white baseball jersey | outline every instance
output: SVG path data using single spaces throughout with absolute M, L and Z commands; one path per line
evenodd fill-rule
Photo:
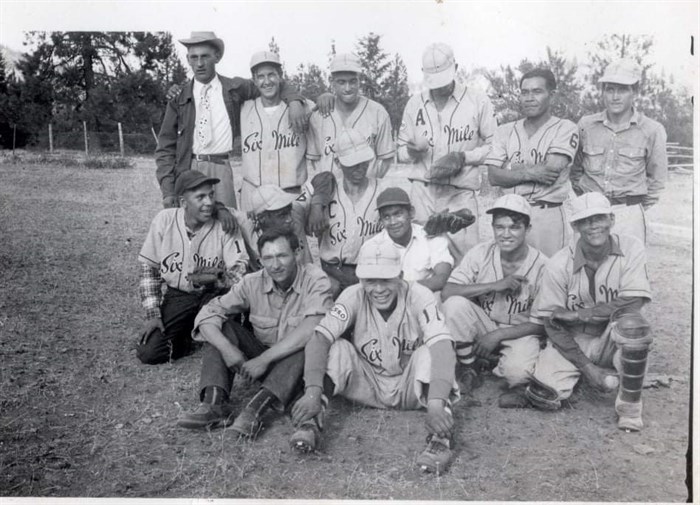
M 403 279 L 407 281 L 419 281 L 430 277 L 434 272 L 434 267 L 441 263 L 446 263 L 453 267 L 454 259 L 450 253 L 448 240 L 445 236 L 427 237 L 422 225 L 412 223 L 412 236 L 407 246 L 403 246 L 393 241 L 385 229 L 369 240 L 382 243 L 382 247 L 391 247 L 397 250 L 400 254 L 402 265 Z
M 201 227 L 190 240 L 184 218 L 185 211 L 181 208 L 165 209 L 159 212 L 152 222 L 148 234 L 139 254 L 139 261 L 160 270 L 161 276 L 168 286 L 187 292 L 195 291 L 188 277 L 197 267 L 208 266 L 229 269 L 237 263 L 247 264 L 248 258 L 244 243 L 239 232 L 228 234 L 224 232 L 220 222 L 213 219 Z
M 348 328 L 353 328 L 351 342 L 363 358 L 370 363 L 379 375 L 390 376 L 400 375 L 415 350 L 422 345 L 430 346 L 442 340 L 453 340 L 445 324 L 445 318 L 438 307 L 433 293 L 427 288 L 419 284 L 401 281 L 396 308 L 386 322 L 371 303 L 361 284 L 350 286 L 341 293 L 335 304 L 315 329 L 332 342 L 340 338 Z
M 305 155 L 307 146 L 306 136 L 295 133 L 289 125 L 288 105 L 282 101 L 270 115 L 264 108 L 261 98 L 245 101 L 241 109 L 241 138 L 243 178 L 254 185 L 272 184 L 284 188 L 300 186 L 306 181 L 307 171 Z
M 476 298 L 477 303 L 494 322 L 507 325 L 517 325 L 528 321 L 531 308 L 538 292 L 547 257 L 542 253 L 533 247 L 528 246 L 529 250 L 526 258 L 514 274 L 526 277 L 528 282 L 522 282 L 520 291 L 515 294 L 503 291 L 484 294 Z M 505 277 L 502 268 L 500 250 L 494 241 L 488 241 L 479 244 L 469 250 L 458 266 L 454 269 L 448 282 L 465 285 L 474 284 L 483 284 L 499 281 Z
M 383 228 L 376 206 L 376 200 L 381 189 L 376 179 L 370 178 L 364 194 L 357 203 L 353 203 L 344 190 L 342 176 L 337 178 L 336 188 L 327 210 L 327 215 L 329 226 L 323 233 L 319 245 L 319 255 L 321 260 L 335 264 L 339 263 L 352 265 L 356 263 L 358 253 L 364 242 L 382 230 Z M 297 201 L 304 205 L 309 205 L 313 193 L 311 183 L 307 183 Z
M 472 154 L 483 161 L 488 152 L 490 143 L 497 126 L 492 104 L 487 96 L 480 91 L 469 89 L 456 82 L 453 92 L 442 111 L 438 111 L 428 91 L 412 96 L 405 107 L 397 144 L 401 147 L 421 137 L 427 138 L 429 145 L 428 151 L 415 165 L 412 177 L 421 179 L 436 160 L 450 152 L 477 150 Z M 477 165 L 467 165 L 460 173 L 450 178 L 446 183 L 463 189 L 478 190 L 480 186 L 480 173 Z
M 558 154 L 566 156 L 572 162 L 578 147 L 578 128 L 573 122 L 553 116 L 530 137 L 524 129 L 524 119 L 508 123 L 499 127 L 496 132 L 491 146 L 491 150 L 487 156 L 485 164 L 500 168 L 507 162 L 506 168 L 510 168 L 510 163 L 522 163 L 534 165 L 543 163 L 548 154 Z M 571 190 L 571 186 L 569 176 L 571 167 L 567 166 L 563 169 L 555 182 L 551 186 L 533 182 L 524 183 L 504 190 L 521 195 L 531 202 L 540 201 L 555 203 L 564 202 L 567 198 Z
M 612 251 L 594 273 L 594 286 L 590 284 L 585 269 L 585 260 L 578 244 L 568 246 L 556 253 L 550 260 L 543 274 L 541 287 L 532 309 L 531 318 L 532 322 L 544 325 L 544 319 L 551 316 L 555 309 L 564 309 L 572 311 L 583 308 L 590 308 L 599 303 L 609 303 L 619 297 L 639 297 L 651 300 L 651 293 L 646 264 L 646 254 L 644 244 L 635 237 L 611 234 Z M 599 334 L 607 323 L 602 323 L 602 329 L 600 324 L 581 324 L 579 330 L 584 333 Z
M 340 168 L 335 165 L 335 143 L 338 136 L 344 128 L 352 128 L 360 132 L 366 137 L 368 145 L 373 149 L 377 160 L 381 160 L 393 158 L 395 151 L 390 119 L 389 115 L 382 105 L 364 97 L 360 97 L 357 105 L 349 117 L 344 122 L 339 113 L 335 110 L 325 118 L 317 111 L 311 115 L 307 135 L 307 158 L 312 161 L 315 168 L 314 173 L 325 171 L 333 171 L 337 176 L 340 172 Z M 376 167 L 370 167 L 370 174 L 376 173 Z

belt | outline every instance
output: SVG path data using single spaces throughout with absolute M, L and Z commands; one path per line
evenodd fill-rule
M 631 206 L 643 203 L 645 195 L 632 195 L 628 196 L 616 197 L 608 196 L 609 202 L 610 200 L 611 205 L 622 205 Z
M 537 200 L 538 201 L 530 202 L 530 205 L 534 207 L 547 208 L 553 208 L 562 206 L 563 202 L 549 202 L 545 201 Z
M 213 163 L 218 164 L 226 164 L 229 159 L 228 152 L 223 154 L 192 154 L 192 159 L 199 161 L 204 161 Z
M 321 260 L 322 265 L 325 266 L 334 268 L 339 269 L 344 267 L 355 268 L 356 268 L 356 264 L 343 263 L 342 261 L 338 260 L 333 262 L 329 262 L 324 260 Z

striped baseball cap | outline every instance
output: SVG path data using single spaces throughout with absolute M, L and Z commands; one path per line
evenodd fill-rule
M 599 79 L 598 83 L 613 83 L 625 85 L 633 85 L 640 81 L 641 77 L 641 68 L 635 61 L 628 59 L 620 59 L 609 64 L 606 68 L 603 76 Z
M 347 167 L 352 167 L 361 163 L 374 160 L 374 152 L 368 144 L 367 140 L 360 131 L 352 128 L 342 130 L 337 139 L 336 144 L 336 151 L 338 160 L 341 165 Z
M 265 63 L 270 63 L 281 67 L 281 61 L 278 53 L 270 51 L 260 51 L 253 54 L 250 61 L 250 70 L 254 69 L 258 65 Z
M 336 55 L 331 62 L 330 69 L 331 74 L 337 72 L 348 72 L 361 73 L 362 69 L 359 58 L 355 54 L 349 53 L 345 53 Z
M 610 202 L 606 196 L 598 192 L 589 192 L 581 195 L 571 201 L 571 213 L 568 221 L 572 223 L 591 216 L 603 214 L 612 214 L 613 212 Z
M 424 76 L 424 83 L 430 89 L 440 88 L 449 84 L 453 81 L 456 71 L 456 64 L 453 52 L 449 45 L 442 43 L 430 44 L 423 54 L 422 61 L 422 69 Z
M 376 240 L 369 240 L 363 244 L 358 254 L 356 272 L 356 276 L 360 279 L 389 279 L 399 277 L 402 271 L 401 258 L 397 248 L 393 247 L 385 247 L 384 242 Z

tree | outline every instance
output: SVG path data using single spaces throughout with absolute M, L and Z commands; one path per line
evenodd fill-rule
M 356 44 L 357 52 L 363 72 L 361 80 L 361 92 L 369 99 L 376 100 L 386 90 L 386 81 L 391 68 L 391 63 L 389 60 L 389 55 L 380 48 L 380 42 L 381 36 L 371 32 L 366 36 L 360 38 Z
M 319 67 L 312 63 L 306 65 L 300 64 L 297 68 L 297 72 L 288 79 L 291 84 L 296 87 L 303 96 L 309 99 L 314 100 L 323 93 L 329 91 L 328 80 L 328 75 Z
M 399 131 L 405 106 L 409 98 L 409 93 L 407 69 L 400 55 L 397 52 L 391 62 L 388 73 L 385 79 L 383 92 L 379 100 L 386 109 L 390 117 L 393 131 L 396 137 Z

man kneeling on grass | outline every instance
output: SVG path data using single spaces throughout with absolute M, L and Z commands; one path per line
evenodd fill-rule
M 422 284 L 405 282 L 401 277 L 401 259 L 397 249 L 378 246 L 376 242 L 364 243 L 359 253 L 356 274 L 361 283 L 344 289 L 333 307 L 320 323 L 305 350 L 306 361 L 304 374 L 305 394 L 292 408 L 292 417 L 297 430 L 289 441 L 292 447 L 303 452 L 315 450 L 320 442 L 320 434 L 329 396 L 341 395 L 354 401 L 377 408 L 419 409 L 427 408 L 426 426 L 429 433 L 425 450 L 418 456 L 417 465 L 425 471 L 442 472 L 450 463 L 452 452 L 450 447 L 453 422 L 451 405 L 460 395 L 453 375 L 456 361 L 453 341 L 431 291 Z M 342 337 L 348 329 L 353 329 L 347 340 Z
M 263 269 L 247 275 L 225 295 L 214 299 L 201 310 L 195 321 L 193 338 L 209 342 L 204 351 L 200 381 L 200 406 L 195 412 L 182 415 L 177 424 L 186 428 L 209 428 L 233 425 L 231 429 L 246 437 L 255 437 L 262 426 L 262 416 L 271 406 L 283 410 L 297 392 L 304 366 L 304 347 L 320 320 L 332 304 L 329 280 L 319 268 L 312 264 L 298 265 L 297 256 L 299 249 L 298 239 L 293 230 L 270 229 L 264 232 L 258 240 L 258 248 Z M 228 401 L 235 373 L 240 373 L 247 382 L 260 381 L 260 389 L 235 419 Z M 252 333 L 229 316 L 247 314 L 253 329 Z

